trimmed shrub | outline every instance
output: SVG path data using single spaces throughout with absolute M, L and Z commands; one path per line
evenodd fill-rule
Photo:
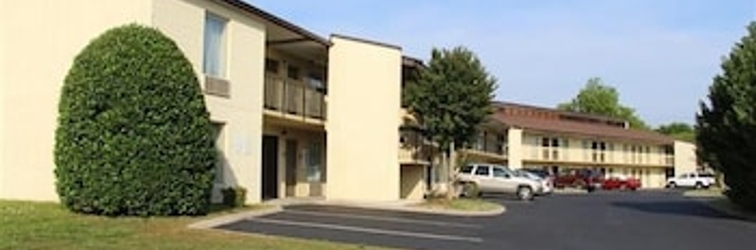
M 76 57 L 63 85 L 59 106 L 59 114 L 55 145 L 56 187 L 62 203 L 74 212 L 109 215 L 196 215 L 206 213 L 210 202 L 216 154 L 209 117 L 198 82 L 191 64 L 172 40 L 154 29 L 132 24 L 109 30 L 95 39 Z
M 728 189 L 725 193 L 730 200 L 745 208 L 756 211 L 756 153 L 756 89 L 756 23 L 751 23 L 748 28 L 748 34 L 738 43 L 734 46 L 728 57 L 724 58 L 722 65 L 722 73 L 716 76 L 709 90 L 708 103 L 701 103 L 701 111 L 697 117 L 696 136 L 699 146 L 699 156 L 712 167 L 724 174 L 724 181 Z
M 229 207 L 241 207 L 245 205 L 246 200 L 246 196 L 247 190 L 242 187 L 228 187 L 221 190 L 223 200 L 223 204 Z

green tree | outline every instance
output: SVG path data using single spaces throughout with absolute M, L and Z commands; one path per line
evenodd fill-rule
M 724 174 L 724 180 L 729 189 L 726 194 L 733 202 L 751 210 L 756 210 L 756 81 L 756 23 L 751 23 L 748 28 L 748 34 L 737 43 L 721 65 L 722 71 L 719 75 L 715 76 L 712 84 L 709 89 L 708 102 L 700 102 L 700 112 L 697 116 L 696 136 L 699 146 L 699 157 L 712 167 Z
M 615 88 L 604 84 L 600 78 L 593 78 L 589 79 L 586 85 L 580 91 L 577 96 L 567 103 L 559 104 L 557 109 L 574 112 L 607 116 L 613 118 L 622 119 L 628 122 L 632 128 L 644 129 L 648 129 L 646 123 L 635 114 L 635 110 L 629 107 L 624 106 L 619 103 L 619 94 Z
M 453 181 L 451 177 L 456 162 L 449 158 L 455 148 L 465 146 L 474 139 L 478 131 L 478 127 L 492 112 L 491 104 L 496 87 L 496 79 L 489 74 L 474 53 L 463 47 L 456 47 L 452 49 L 433 49 L 428 67 L 420 70 L 417 79 L 406 86 L 405 98 L 410 113 L 414 115 L 424 130 L 425 136 L 436 143 L 443 155 L 443 171 L 448 182 Z M 447 197 L 451 197 L 453 186 L 448 183 Z
M 199 85 L 191 64 L 172 40 L 154 29 L 133 24 L 109 30 L 89 43 L 76 58 L 65 79 L 59 104 L 59 113 L 55 144 L 56 186 L 62 204 L 74 212 L 110 215 L 190 215 L 206 213 L 210 200 L 216 154 L 209 117 Z
M 664 125 L 659 126 L 656 131 L 662 134 L 668 135 L 678 140 L 690 142 L 695 142 L 695 133 L 694 128 L 690 124 L 679 122 L 672 122 L 672 123 Z

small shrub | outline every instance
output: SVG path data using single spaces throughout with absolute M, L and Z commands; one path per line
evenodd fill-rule
M 221 190 L 223 200 L 223 204 L 229 207 L 241 207 L 245 205 L 246 201 L 246 194 L 247 190 L 245 188 L 236 186 L 238 187 L 228 187 Z
M 191 64 L 172 40 L 154 29 L 135 25 L 129 25 L 109 30 L 89 43 L 76 58 L 65 79 L 61 93 L 55 143 L 56 187 L 63 205 L 75 212 L 109 215 L 190 215 L 205 214 L 209 207 L 216 153 L 209 117 L 196 75 Z

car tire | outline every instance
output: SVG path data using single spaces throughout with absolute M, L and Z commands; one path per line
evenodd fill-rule
M 693 187 L 696 189 L 701 189 L 703 188 L 703 184 L 700 182 L 696 182 L 695 186 Z
M 517 189 L 517 194 L 516 192 L 517 197 L 521 200 L 533 200 L 534 196 L 534 194 L 532 188 L 526 186 L 522 186 Z
M 674 189 L 677 187 L 677 186 L 675 182 L 670 182 L 667 186 L 669 187 L 667 188 Z

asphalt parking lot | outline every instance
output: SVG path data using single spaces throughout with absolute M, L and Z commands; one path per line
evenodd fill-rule
M 756 234 L 756 223 L 745 221 L 714 210 L 697 200 L 682 197 L 679 192 L 657 191 L 636 192 L 609 192 L 541 197 L 533 202 L 523 202 L 501 197 L 486 197 L 492 201 L 504 204 L 508 210 L 505 214 L 492 217 L 457 217 L 330 206 L 304 205 L 287 207 L 280 213 L 247 219 L 222 226 L 221 229 L 261 234 L 334 241 L 358 244 L 417 249 L 652 249 L 750 249 Z

